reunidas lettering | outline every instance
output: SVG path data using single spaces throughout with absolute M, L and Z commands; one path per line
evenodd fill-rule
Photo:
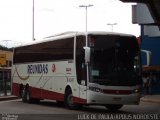
M 38 64 L 34 65 L 28 65 L 28 74 L 47 74 L 48 72 L 48 64 Z

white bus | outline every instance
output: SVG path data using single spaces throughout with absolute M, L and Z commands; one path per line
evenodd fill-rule
M 86 32 L 69 32 L 45 38 L 43 42 L 36 43 L 29 45 L 17 47 L 14 49 L 13 64 L 12 75 L 13 81 L 13 85 L 12 90 L 14 95 L 22 97 L 23 102 L 34 102 L 39 101 L 44 99 L 48 99 L 55 100 L 59 102 L 64 102 L 67 108 L 72 109 L 76 109 L 83 105 L 104 105 L 107 109 L 112 110 L 116 110 L 120 109 L 124 105 L 128 105 L 139 104 L 140 99 L 141 73 L 140 51 L 138 43 L 136 37 L 131 35 L 121 34 L 117 33 L 99 32 L 88 32 L 88 39 L 86 40 Z

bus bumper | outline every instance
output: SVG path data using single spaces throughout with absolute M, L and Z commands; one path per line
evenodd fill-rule
M 89 94 L 86 95 L 88 96 L 87 99 L 88 97 L 87 102 L 89 104 L 103 104 L 101 105 L 105 104 L 103 105 L 108 104 L 116 104 L 131 105 L 138 105 L 140 101 L 140 93 L 135 93 L 127 95 L 108 94 L 104 94 L 99 92 L 89 91 Z

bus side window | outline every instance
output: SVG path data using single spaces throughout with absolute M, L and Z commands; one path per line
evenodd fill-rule
M 79 84 L 81 84 L 81 80 L 85 80 L 86 82 L 86 73 L 85 58 L 85 52 L 83 48 L 85 45 L 85 37 L 83 36 L 78 36 L 76 42 L 76 66 L 77 80 Z

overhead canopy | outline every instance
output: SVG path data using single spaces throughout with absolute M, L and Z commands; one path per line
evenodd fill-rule
M 132 2 L 143 3 L 147 4 L 147 5 L 152 16 L 156 24 L 160 25 L 160 8 L 159 10 L 160 6 L 160 0 L 121 0 L 119 1 L 126 2 Z

